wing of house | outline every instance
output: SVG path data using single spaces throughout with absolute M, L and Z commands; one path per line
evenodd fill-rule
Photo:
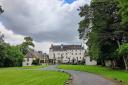
M 37 51 L 31 50 L 25 55 L 24 60 L 22 63 L 23 66 L 31 66 L 33 63 L 33 61 L 38 59 L 39 60 L 39 64 L 41 64 L 45 63 L 44 60 L 45 62 L 45 57 L 42 52 L 43 51 Z

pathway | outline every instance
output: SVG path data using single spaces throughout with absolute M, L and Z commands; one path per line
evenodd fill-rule
M 43 70 L 51 70 L 60 71 L 58 70 L 64 71 L 72 75 L 73 78 L 72 83 L 71 85 L 119 85 L 117 84 L 116 83 L 106 79 L 100 76 L 93 74 L 85 72 L 75 71 L 71 70 L 67 70 L 57 69 L 56 66 L 58 65 L 52 65 L 54 66 L 50 66 L 45 68 L 40 68 Z

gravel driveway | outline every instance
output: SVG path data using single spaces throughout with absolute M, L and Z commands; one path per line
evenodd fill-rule
M 93 74 L 85 72 L 75 71 L 71 70 L 67 70 L 57 69 L 56 66 L 58 65 L 52 65 L 54 66 L 50 66 L 45 68 L 41 68 L 41 70 L 53 70 L 58 71 L 59 70 L 64 71 L 72 75 L 73 78 L 72 83 L 71 85 L 118 85 L 118 84 L 110 80 L 108 80 L 100 76 Z

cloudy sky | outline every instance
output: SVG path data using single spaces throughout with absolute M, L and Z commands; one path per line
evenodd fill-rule
M 24 36 L 31 36 L 34 40 L 35 45 L 36 45 L 35 49 L 37 50 L 41 50 L 45 52 L 48 52 L 48 50 L 51 44 L 58 44 L 62 43 L 67 44 L 81 44 L 81 40 L 80 42 L 79 37 L 77 30 L 78 28 L 78 24 L 81 18 L 79 17 L 77 9 L 85 4 L 88 4 L 90 0 L 0 0 L 0 4 L 4 10 L 5 12 L 1 15 L 0 16 L 0 30 L 5 36 L 5 40 L 13 45 L 19 44 L 24 41 L 23 40 Z

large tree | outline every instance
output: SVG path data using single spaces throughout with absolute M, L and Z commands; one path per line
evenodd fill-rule
M 8 46 L 6 50 L 7 50 L 7 57 L 5 61 L 5 66 L 22 66 L 23 56 L 24 56 L 20 50 L 21 49 L 17 46 Z
M 125 65 L 125 69 L 128 70 L 128 55 L 127 57 L 128 53 L 128 43 L 127 45 L 128 41 L 128 9 L 127 11 L 128 7 L 128 1 L 126 0 L 118 0 L 119 4 L 118 4 L 120 8 L 119 13 L 121 16 L 121 29 L 120 27 L 121 31 L 120 33 L 121 41 L 120 39 L 121 42 L 119 44 L 119 49 L 117 49 L 118 51 L 119 57 L 122 57 Z
M 0 40 L 0 67 L 8 67 L 17 66 L 21 66 L 22 64 L 23 58 L 23 54 L 19 47 L 17 46 L 12 46 L 9 44 L 5 42 L 4 43 L 4 38 L 2 32 L 1 34 L 0 37 L 1 35 Z
M 86 37 L 82 35 L 88 34 L 87 37 L 88 42 L 87 43 L 89 51 L 91 58 L 95 59 L 100 60 L 102 64 L 104 64 L 104 60 L 110 60 L 114 61 L 118 58 L 115 56 L 115 52 L 118 47 L 118 45 L 122 39 L 122 33 L 120 29 L 120 21 L 121 23 L 120 17 L 118 13 L 119 10 L 118 3 L 116 0 L 92 0 L 90 6 L 86 5 L 84 7 L 80 8 L 80 15 L 85 18 L 80 22 L 79 27 L 80 38 L 81 38 L 81 34 L 83 39 Z M 89 31 L 86 31 L 87 30 Z
M 125 44 L 120 45 L 119 49 L 117 50 L 120 58 L 121 57 L 122 57 L 124 62 L 125 68 L 127 71 L 128 69 L 128 43 L 123 43 Z
M 4 45 L 0 43 L 0 67 L 4 67 L 4 63 L 6 58 L 7 58 L 7 53 L 5 45 Z

